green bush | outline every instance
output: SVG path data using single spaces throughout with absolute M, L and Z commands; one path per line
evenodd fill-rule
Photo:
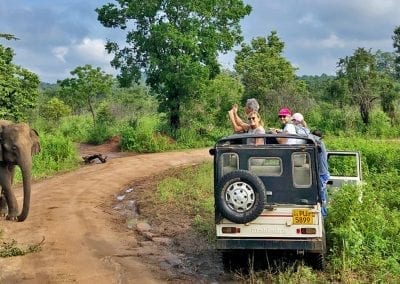
M 141 117 L 143 118 L 131 120 L 131 123 L 127 123 L 122 126 L 120 131 L 121 139 L 121 150 L 133 151 L 143 153 L 160 152 L 172 149 L 176 147 L 169 137 L 162 134 L 159 130 L 159 117 Z
M 58 134 L 49 134 L 45 135 L 41 135 L 40 138 L 41 147 L 41 151 L 38 155 L 34 156 L 33 163 L 33 175 L 35 178 L 48 176 L 57 172 L 69 170 L 75 168 L 79 165 L 79 159 L 76 147 L 70 139 L 62 135 Z
M 40 107 L 40 112 L 42 117 L 44 117 L 49 120 L 55 122 L 59 122 L 61 118 L 70 115 L 72 111 L 71 108 L 62 101 L 59 99 L 55 97 L 53 97 Z
M 118 127 L 118 125 L 111 111 L 110 105 L 106 102 L 102 102 L 97 109 L 97 113 L 95 123 L 95 125 L 91 127 L 88 131 L 86 143 L 87 142 L 91 144 L 97 144 L 95 145 L 101 144 L 108 140 L 112 137 L 116 135 Z
M 86 141 L 87 143 L 97 145 L 101 144 L 108 140 L 114 136 L 116 132 L 116 128 L 109 124 L 103 123 L 96 123 L 96 125 L 91 127 L 88 131 Z
M 179 129 L 176 135 L 177 142 L 180 146 L 182 148 L 197 148 L 204 147 L 207 145 L 207 141 L 200 135 L 202 134 L 197 133 L 196 129 L 192 128 L 185 128 L 183 129 Z
M 366 132 L 369 137 L 382 137 L 380 138 L 388 137 L 392 137 L 399 133 L 395 132 L 390 123 L 390 118 L 384 112 L 380 110 L 376 110 L 371 113 L 370 122 L 369 124 L 366 128 Z
M 62 118 L 61 123 L 57 132 L 64 136 L 69 138 L 75 142 L 87 142 L 90 130 L 93 126 L 92 120 L 90 116 L 86 115 L 85 116 L 81 115 L 80 116 L 76 115 L 77 116 L 71 116 Z
M 331 198 L 331 204 L 326 222 L 326 226 L 332 269 L 337 270 L 344 271 L 348 270 L 356 272 L 362 275 L 364 271 L 368 271 L 368 278 L 372 281 L 386 282 L 385 276 L 390 275 L 400 275 L 400 211 L 391 204 L 387 203 L 388 199 L 386 195 L 394 189 L 387 188 L 382 184 L 377 184 L 373 185 L 366 185 L 361 188 L 354 186 L 345 186 L 340 190 L 335 192 Z M 396 281 L 400 280 L 399 276 Z
M 321 129 L 324 133 L 329 134 L 339 135 L 345 133 L 355 133 L 358 129 L 362 128 L 362 122 L 358 110 L 354 107 L 344 106 L 346 107 L 338 108 L 326 103 L 319 106 L 313 107 L 311 112 L 305 114 L 305 119 L 311 129 Z
M 111 106 L 106 102 L 101 102 L 97 109 L 96 120 L 96 124 L 109 125 L 113 125 L 111 124 L 115 123 L 115 118 L 112 113 Z
M 326 138 L 327 149 L 334 150 L 340 149 L 361 151 L 362 157 L 362 164 L 365 183 L 362 187 L 348 185 L 332 193 L 330 197 L 331 202 L 328 216 L 326 220 L 326 227 L 328 238 L 328 246 L 330 250 L 329 261 L 332 271 L 341 271 L 341 278 L 349 274 L 358 275 L 358 278 L 365 278 L 367 282 L 382 282 L 397 283 L 400 279 L 400 210 L 400 197 L 398 193 L 400 186 L 400 180 L 398 176 L 400 169 L 400 157 L 398 153 L 399 141 L 365 139 L 355 136 L 346 138 L 338 137 L 330 137 Z

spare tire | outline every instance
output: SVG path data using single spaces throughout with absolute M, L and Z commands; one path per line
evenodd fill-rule
M 258 217 L 263 211 L 265 204 L 266 189 L 260 178 L 246 170 L 235 170 L 223 176 L 216 188 L 215 197 L 216 208 L 221 214 L 225 218 L 235 223 L 243 224 L 251 221 Z

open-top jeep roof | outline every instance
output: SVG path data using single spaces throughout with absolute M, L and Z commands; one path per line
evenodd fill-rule
M 316 268 L 322 268 L 326 246 L 322 215 L 321 211 L 320 180 L 318 171 L 320 146 L 319 138 L 312 136 L 305 137 L 296 135 L 276 134 L 236 134 L 220 139 L 210 151 L 214 158 L 214 176 L 215 218 L 217 237 L 217 248 L 223 251 L 224 264 L 231 264 L 233 251 L 237 257 L 237 251 L 245 252 L 249 250 L 288 250 L 307 254 Z M 336 152 L 343 156 L 356 158 L 357 178 L 361 179 L 359 158 L 359 154 L 355 152 Z M 298 139 L 299 144 L 279 144 L 277 138 L 287 138 Z M 264 145 L 251 145 L 247 143 L 248 138 L 264 138 Z M 335 186 L 340 186 L 341 182 L 346 181 L 345 177 L 340 177 L 335 182 Z M 332 156 L 336 153 L 327 152 Z

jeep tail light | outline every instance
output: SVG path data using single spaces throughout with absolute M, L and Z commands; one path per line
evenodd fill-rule
M 316 228 L 298 228 L 296 231 L 297 234 L 316 234 Z
M 234 227 L 223 227 L 222 229 L 222 233 L 226 233 L 230 234 L 235 233 L 240 233 L 240 228 Z

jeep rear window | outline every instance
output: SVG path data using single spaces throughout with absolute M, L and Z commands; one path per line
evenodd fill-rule
M 250 158 L 249 161 L 249 165 L 248 167 L 250 172 L 258 176 L 280 176 L 282 173 L 282 161 L 280 158 L 274 157 L 259 157 L 255 158 Z
M 308 153 L 300 152 L 302 153 L 293 153 L 292 156 L 292 164 L 293 182 L 294 186 L 298 188 L 303 188 L 310 187 L 312 183 L 312 178 L 310 164 L 310 157 Z
M 235 153 L 223 153 L 221 156 L 222 173 L 221 177 L 222 176 L 237 169 L 238 169 L 238 160 L 239 162 L 238 155 Z

